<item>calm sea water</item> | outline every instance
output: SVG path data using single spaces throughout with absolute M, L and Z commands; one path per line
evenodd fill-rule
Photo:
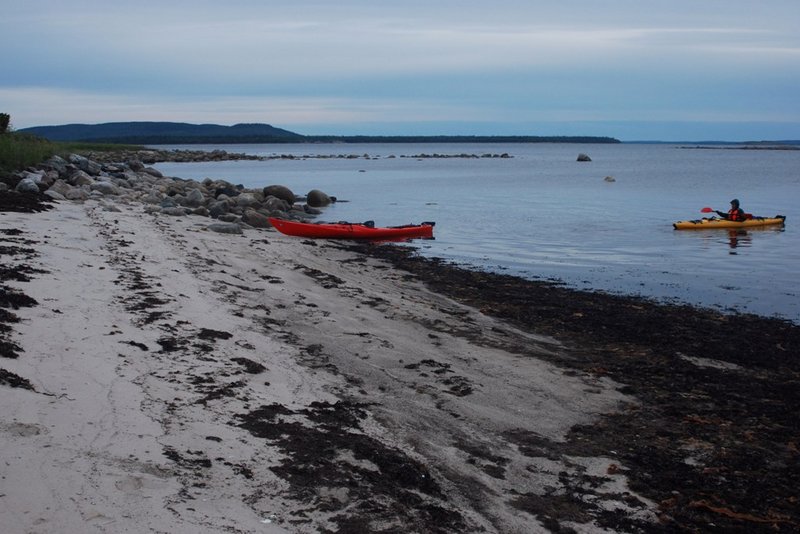
M 207 163 L 163 163 L 155 166 L 167 175 L 193 179 L 219 178 L 251 188 L 282 183 L 300 195 L 317 188 L 344 201 L 332 206 L 318 220 L 374 221 L 379 226 L 436 220 L 435 240 L 414 242 L 422 254 L 444 258 L 468 266 L 538 279 L 555 279 L 578 288 L 639 295 L 670 301 L 780 317 L 800 323 L 800 151 L 683 148 L 675 145 L 467 144 L 300 145 L 236 145 L 168 147 L 194 149 L 221 149 L 265 156 L 294 155 L 296 159 Z M 674 231 L 673 221 L 700 218 L 702 206 L 726 211 L 732 198 L 739 198 L 745 211 L 764 216 L 787 215 L 786 228 L 739 231 Z M 423 158 L 419 155 L 505 154 L 510 158 Z M 592 162 L 576 162 L 579 153 L 589 154 Z

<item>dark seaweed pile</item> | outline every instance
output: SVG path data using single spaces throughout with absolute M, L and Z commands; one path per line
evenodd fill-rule
M 595 424 L 574 428 L 566 443 L 543 443 L 540 437 L 512 433 L 507 437 L 535 457 L 545 449 L 579 455 L 614 455 L 627 470 L 633 490 L 659 504 L 661 524 L 652 530 L 704 532 L 795 532 L 800 530 L 800 390 L 800 326 L 782 320 L 749 315 L 726 314 L 685 306 L 660 304 L 647 299 L 568 289 L 556 284 L 459 268 L 436 259 L 423 259 L 404 247 L 353 245 L 354 250 L 386 260 L 422 279 L 430 288 L 529 331 L 554 337 L 569 347 L 563 353 L 549 356 L 556 364 L 612 378 L 623 385 L 622 390 L 641 401 L 620 413 L 608 414 Z M 533 514 L 556 532 L 560 521 L 580 518 L 580 508 L 561 496 L 520 495 L 514 505 Z M 616 531 L 629 531 L 633 528 L 622 514 L 609 513 L 597 522 Z

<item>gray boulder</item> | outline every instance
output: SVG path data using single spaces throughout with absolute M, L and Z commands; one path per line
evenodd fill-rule
M 68 192 L 73 188 L 64 181 L 59 179 L 55 181 L 48 191 L 51 191 L 59 194 L 65 197 Z
M 577 161 L 580 162 L 590 162 L 592 161 L 590 157 L 586 154 L 582 153 L 580 153 L 577 158 Z
M 247 209 L 242 216 L 242 221 L 252 227 L 257 228 L 270 228 L 271 226 L 268 217 L 251 209 Z
M 156 169 L 152 167 L 145 167 L 140 171 L 151 176 L 158 178 L 163 178 L 163 174 L 159 171 Z
M 27 177 L 19 181 L 15 189 L 17 192 L 26 193 L 39 193 L 39 188 L 35 181 L 31 178 Z
M 44 192 L 44 196 L 45 195 L 54 200 L 66 200 L 66 197 L 60 193 L 51 189 L 48 190 Z
M 332 200 L 330 196 L 320 190 L 314 189 L 309 192 L 307 196 L 307 204 L 312 207 L 318 208 L 327 206 L 331 204 Z
M 217 223 L 213 223 L 208 226 L 208 230 L 220 233 L 231 234 L 243 234 L 242 229 L 240 225 L 236 223 L 230 222 L 232 223 L 219 222 Z
M 76 187 L 69 190 L 64 196 L 69 200 L 74 200 L 81 201 L 89 199 L 89 194 L 86 190 L 81 187 Z
M 165 215 L 176 216 L 184 216 L 188 214 L 187 209 L 182 207 L 165 207 L 160 210 L 160 214 L 161 213 Z
M 95 182 L 86 172 L 82 170 L 78 170 L 68 177 L 68 184 L 75 186 L 89 185 Z
M 247 208 L 259 205 L 259 201 L 253 194 L 249 193 L 242 193 L 236 197 L 236 205 L 242 208 Z
M 185 205 L 191 207 L 196 208 L 202 206 L 205 202 L 205 197 L 202 192 L 198 189 L 193 189 L 186 195 Z
M 105 195 L 119 195 L 120 191 L 118 187 L 113 184 L 113 183 L 105 181 L 98 181 L 90 185 L 90 189 L 93 191 L 97 191 Z
M 72 154 L 68 156 L 69 162 L 78 167 L 80 170 L 85 172 L 90 175 L 97 176 L 102 172 L 102 168 L 100 164 L 80 155 Z
M 280 211 L 287 211 L 291 208 L 291 204 L 287 203 L 286 201 L 273 196 L 268 196 L 263 203 L 263 208 L 269 212 Z
M 211 217 L 215 218 L 219 218 L 220 216 L 229 212 L 229 205 L 228 201 L 224 200 L 218 200 L 210 203 L 208 207 L 209 213 Z
M 295 195 L 288 187 L 280 185 L 271 185 L 264 188 L 263 191 L 264 197 L 272 196 L 280 199 L 285 201 L 290 205 L 294 203 L 295 199 Z

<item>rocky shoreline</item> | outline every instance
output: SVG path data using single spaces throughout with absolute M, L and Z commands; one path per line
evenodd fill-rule
M 785 321 L 660 304 L 461 268 L 415 255 L 409 248 L 290 239 L 247 222 L 277 196 L 220 182 L 196 182 L 154 175 L 139 154 L 106 161 L 76 157 L 25 172 L 0 195 L 0 399 L 7 411 L 0 424 L 0 444 L 7 453 L 0 504 L 5 524 L 22 531 L 73 529 L 92 532 L 139 530 L 182 532 L 795 532 L 800 525 L 796 489 L 800 484 L 800 427 L 795 409 L 800 401 L 800 327 Z M 308 206 L 294 196 L 279 205 L 286 216 L 309 217 Z M 226 202 L 228 220 L 211 218 L 211 205 Z M 218 232 L 217 223 L 239 228 L 235 236 Z M 79 197 L 60 199 L 54 186 Z M 26 179 L 37 188 L 24 193 Z

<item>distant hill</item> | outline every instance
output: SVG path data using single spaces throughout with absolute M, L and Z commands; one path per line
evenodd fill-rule
M 136 144 L 226 143 L 265 142 L 281 142 L 302 141 L 304 136 L 266 124 L 238 124 L 231 126 L 166 122 L 113 122 L 98 124 L 71 124 L 56 126 L 40 126 L 22 129 L 19 131 L 33 134 L 54 141 L 73 141 Z
M 609 137 L 573 136 L 307 136 L 261 123 L 239 124 L 231 126 L 166 122 L 116 122 L 99 124 L 71 124 L 56 126 L 38 126 L 18 130 L 54 141 L 72 141 L 106 143 L 151 145 L 162 144 L 218 144 L 251 143 L 400 143 L 407 142 L 452 143 L 619 143 L 619 140 Z

